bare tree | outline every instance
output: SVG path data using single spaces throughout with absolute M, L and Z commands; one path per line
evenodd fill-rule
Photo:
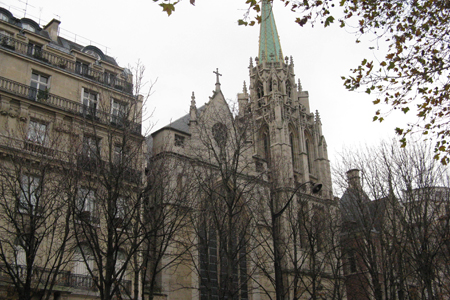
M 249 262 L 249 255 L 254 247 L 250 241 L 255 227 L 253 218 L 254 192 L 257 187 L 258 175 L 250 175 L 254 169 L 253 164 L 248 155 L 251 148 L 251 123 L 248 118 L 234 116 L 223 99 L 217 98 L 210 102 L 192 129 L 193 133 L 189 148 L 191 153 L 189 174 L 197 188 L 197 194 L 196 213 L 192 215 L 192 222 L 194 226 L 196 243 L 192 253 L 195 272 L 200 276 L 200 299 L 213 299 L 217 297 L 221 299 L 248 299 L 248 294 L 251 287 L 249 283 L 252 272 Z
M 144 210 L 145 217 L 142 221 L 143 238 L 144 242 L 139 253 L 143 257 L 140 268 L 143 273 L 142 291 L 151 299 L 162 292 L 162 272 L 168 269 L 175 268 L 184 263 L 192 245 L 185 242 L 185 237 L 189 235 L 190 220 L 193 208 L 192 187 L 192 181 L 187 179 L 187 171 L 189 167 L 189 162 L 178 157 L 169 151 L 165 151 L 150 157 L 147 169 L 147 185 Z
M 117 296 L 139 297 L 139 271 L 132 272 L 139 269 L 142 258 L 137 255 L 143 244 L 144 231 L 142 217 L 146 184 L 144 177 L 144 138 L 141 134 L 142 112 L 144 102 L 150 94 L 145 97 L 116 93 L 109 93 L 102 89 L 104 101 L 97 105 L 84 105 L 86 116 L 81 127 L 82 132 L 72 140 L 72 151 L 76 153 L 74 174 L 75 186 L 71 191 L 72 218 L 75 243 L 73 264 L 83 281 L 87 282 L 86 287 L 97 290 L 101 299 L 111 299 Z M 141 85 L 143 67 L 138 64 L 136 68 L 136 88 L 138 92 Z M 97 121 L 106 118 L 107 126 Z M 109 108 L 112 113 L 107 113 Z
M 0 166 L 0 270 L 2 277 L 11 287 L 10 294 L 24 300 L 35 299 L 49 299 L 55 285 L 67 285 L 69 278 L 65 270 L 70 258 L 70 248 L 68 242 L 71 236 L 69 225 L 69 217 L 72 209 L 67 204 L 67 196 L 64 191 L 68 182 L 64 180 L 65 174 L 63 167 L 67 162 L 67 157 L 65 153 L 53 150 L 61 145 L 63 141 L 58 133 L 48 135 L 47 124 L 42 124 L 33 120 L 24 120 L 13 134 L 9 132 L 1 137 L 2 147 L 2 156 Z
M 445 250 L 445 233 L 448 225 L 446 212 L 448 188 L 447 179 L 447 169 L 435 161 L 430 147 L 422 144 L 401 149 L 391 143 L 383 143 L 379 146 L 365 149 L 358 152 L 343 154 L 339 170 L 343 171 L 342 166 L 360 169 L 363 175 L 360 179 L 356 171 L 350 171 L 349 186 L 341 200 L 341 204 L 346 226 L 345 230 L 344 249 L 349 259 L 346 275 L 351 284 L 353 292 L 356 288 L 370 293 L 364 296 L 379 299 L 406 299 L 412 297 L 439 299 L 446 295 L 442 288 L 448 277 L 443 264 L 449 253 Z
M 295 299 L 307 296 L 313 299 L 320 299 L 324 297 L 328 299 L 339 299 L 343 297 L 342 288 L 342 282 L 339 278 L 342 271 L 339 259 L 340 253 L 337 248 L 336 234 L 339 223 L 336 204 L 313 194 L 320 192 L 321 185 L 310 182 L 292 184 L 291 182 L 284 182 L 281 178 L 289 178 L 285 173 L 289 171 L 286 162 L 272 155 L 268 170 L 267 186 L 260 198 L 262 207 L 258 215 L 258 219 L 261 225 L 256 233 L 255 238 L 260 246 L 260 255 L 256 256 L 254 263 L 272 287 L 266 285 L 261 287 L 270 298 L 283 299 L 291 297 Z M 274 296 L 272 290 L 276 291 Z

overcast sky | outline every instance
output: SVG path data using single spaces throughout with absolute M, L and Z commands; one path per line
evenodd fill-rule
M 189 112 L 191 93 L 195 92 L 197 107 L 207 102 L 213 91 L 215 82 L 214 69 L 219 68 L 222 91 L 226 98 L 232 101 L 236 100 L 236 94 L 242 90 L 244 80 L 249 83 L 248 70 L 250 57 L 254 58 L 258 53 L 259 26 L 249 27 L 238 26 L 237 21 L 246 12 L 245 0 L 196 0 L 196 6 L 191 6 L 188 0 L 184 0 L 178 5 L 173 15 L 169 17 L 151 0 L 81 0 L 73 1 L 51 0 L 28 0 L 28 6 L 25 1 L 11 0 L 0 0 L 0 6 L 10 10 L 15 17 L 21 18 L 25 15 L 45 26 L 53 17 L 61 21 L 61 35 L 84 45 L 91 43 L 115 58 L 121 66 L 133 66 L 139 59 L 146 66 L 146 81 L 157 81 L 147 105 L 147 111 L 155 110 L 151 121 L 155 123 L 152 132 Z M 369 41 L 355 44 L 355 36 L 337 27 L 324 29 L 319 23 L 313 29 L 309 24 L 303 28 L 293 22 L 297 15 L 284 7 L 280 1 L 275 1 L 274 14 L 284 56 L 293 56 L 296 75 L 300 80 L 304 90 L 309 92 L 311 110 L 320 112 L 331 163 L 336 153 L 344 147 L 356 147 L 361 144 L 374 144 L 385 138 L 394 138 L 394 128 L 405 123 L 401 115 L 394 115 L 382 124 L 371 122 L 376 108 L 371 102 L 375 98 L 362 93 L 348 92 L 343 86 L 341 76 L 349 74 L 350 68 L 355 67 L 365 57 L 372 59 L 382 55 L 381 51 L 369 50 Z

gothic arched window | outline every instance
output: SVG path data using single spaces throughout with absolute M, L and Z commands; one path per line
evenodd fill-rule
M 286 90 L 286 93 L 289 98 L 291 98 L 291 89 L 292 91 L 291 85 L 289 80 L 287 80 L 286 83 L 286 88 L 285 86 Z
M 228 134 L 228 130 L 226 125 L 222 123 L 217 123 L 213 125 L 212 130 L 213 137 L 217 144 L 220 148 L 224 148 L 227 142 Z
M 311 153 L 310 144 L 309 140 L 307 138 L 305 143 L 306 149 L 307 159 L 308 165 L 308 169 L 309 173 L 312 173 Z
M 262 98 L 264 95 L 264 89 L 263 84 L 260 80 L 257 85 L 257 93 L 258 99 Z
M 263 141 L 263 156 L 266 161 L 269 162 L 270 158 L 270 141 L 269 132 L 267 131 L 265 132 L 264 132 L 262 137 Z
M 293 169 L 295 170 L 296 168 L 296 156 L 294 144 L 294 135 L 291 131 L 290 136 L 291 153 Z
M 236 295 L 242 295 L 235 299 L 248 300 L 248 279 L 247 260 L 248 242 L 247 231 L 249 220 L 246 210 L 246 202 L 235 199 L 231 200 L 227 194 L 227 189 L 222 183 L 218 183 L 216 187 L 212 187 L 213 191 L 205 199 L 203 206 L 203 212 L 199 220 L 198 226 L 198 236 L 199 246 L 198 250 L 199 268 L 199 284 L 200 300 L 206 300 L 219 299 L 229 291 Z M 230 216 L 233 218 L 233 222 L 227 225 L 228 230 L 224 230 L 224 225 L 219 221 Z M 232 201 L 236 201 L 236 208 L 230 211 L 227 207 L 227 201 Z M 226 266 L 233 266 L 231 274 L 226 272 Z M 233 282 L 230 287 L 228 280 L 230 274 L 233 278 Z
M 299 168 L 298 161 L 298 156 L 300 152 L 299 149 L 299 140 L 297 132 L 293 126 L 291 124 L 289 127 L 289 138 L 291 149 L 291 154 L 293 169 L 296 170 Z

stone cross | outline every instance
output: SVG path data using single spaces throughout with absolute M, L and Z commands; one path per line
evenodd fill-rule
M 212 72 L 215 74 L 216 74 L 216 84 L 220 84 L 219 80 L 219 76 L 221 76 L 223 75 L 219 73 L 218 68 L 215 69 L 217 70 Z

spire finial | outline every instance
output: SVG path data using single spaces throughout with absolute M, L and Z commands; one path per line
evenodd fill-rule
M 315 119 L 316 123 L 321 123 L 321 120 L 320 115 L 318 111 L 319 110 L 316 110 Z
M 217 70 L 212 72 L 215 74 L 216 74 L 216 91 L 219 91 L 220 89 L 220 85 L 219 76 L 221 76 L 223 75 L 219 73 L 218 68 L 215 69 Z
M 283 62 L 283 57 L 279 38 L 276 26 L 272 8 L 271 1 L 267 0 L 262 0 L 261 5 L 262 5 L 261 14 L 261 22 L 259 44 L 259 56 L 262 61 Z
M 243 87 L 243 93 L 247 94 L 248 93 L 246 85 L 246 83 L 244 80 Z
M 195 107 L 196 104 L 195 99 L 195 95 L 193 90 L 191 98 L 191 107 Z
M 302 86 L 299 78 L 298 81 L 298 91 L 301 92 L 302 90 Z
M 190 116 L 189 125 L 191 125 L 197 122 L 197 110 L 196 106 L 194 90 L 192 93 L 191 99 L 190 112 Z

